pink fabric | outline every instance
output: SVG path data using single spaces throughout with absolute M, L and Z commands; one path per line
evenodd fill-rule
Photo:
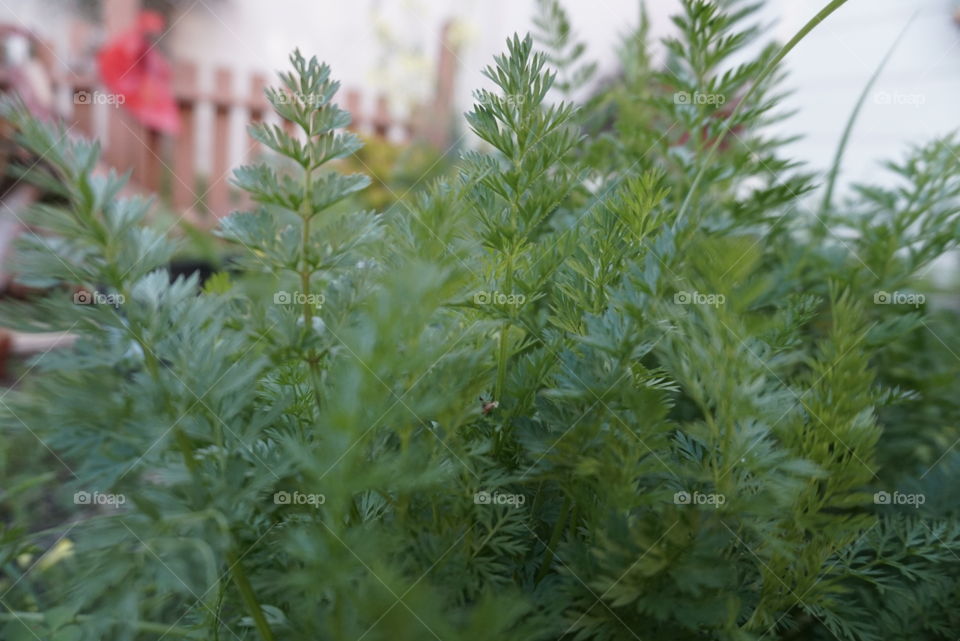
M 139 122 L 148 127 L 165 133 L 174 134 L 179 132 L 179 115 L 172 89 L 172 71 L 169 63 L 153 44 L 152 38 L 162 33 L 166 21 L 158 12 L 144 11 L 139 16 L 135 25 L 109 42 L 98 52 L 97 57 L 101 79 L 110 92 L 124 97 L 123 105 Z

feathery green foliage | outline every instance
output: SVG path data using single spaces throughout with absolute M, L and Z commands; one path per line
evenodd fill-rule
M 119 196 L 122 177 L 93 175 L 98 148 L 33 119 L 13 100 L 3 105 L 25 148 L 44 159 L 24 174 L 60 196 L 30 213 L 37 229 L 20 243 L 17 269 L 47 293 L 3 310 L 4 321 L 29 331 L 71 330 L 76 345 L 40 356 L 25 385 L 1 398 L 6 433 L 44 444 L 53 473 L 29 478 L 12 466 L 1 501 L 10 505 L 47 491 L 67 516 L 39 529 L 20 508 L 0 532 L 2 637 L 13 640 L 314 639 L 574 640 L 955 639 L 960 527 L 951 492 L 960 471 L 958 408 L 952 388 L 960 368 L 957 311 L 937 306 L 923 271 L 958 242 L 960 144 L 951 136 L 915 148 L 889 169 L 883 186 L 858 185 L 822 219 L 804 213 L 817 179 L 789 158 L 764 126 L 783 117 L 779 47 L 761 44 L 753 4 L 684 0 L 663 70 L 650 62 L 645 22 L 624 42 L 624 74 L 579 108 L 569 99 L 591 69 L 559 3 L 542 1 L 538 26 L 550 55 L 536 51 L 532 37 L 513 36 L 485 73 L 494 88 L 479 91 L 466 121 L 489 151 L 464 153 L 455 179 L 437 181 L 385 215 L 353 207 L 368 177 L 340 174 L 341 162 L 359 149 L 327 67 L 296 53 L 268 99 L 299 135 L 263 123 L 250 128 L 276 160 L 239 169 L 234 180 L 258 205 L 224 219 L 218 233 L 244 254 L 234 275 L 170 280 L 163 268 L 175 245 L 148 223 L 149 202 Z

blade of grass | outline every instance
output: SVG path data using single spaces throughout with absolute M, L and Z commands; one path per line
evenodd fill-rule
M 693 195 L 696 191 L 717 149 L 735 123 L 737 117 L 752 95 L 774 71 L 778 65 L 795 46 L 826 18 L 848 1 L 846 0 L 833 0 L 811 19 L 784 45 L 759 76 L 733 111 L 727 120 L 726 130 L 713 141 L 709 148 L 702 164 L 694 179 L 688 192 L 682 203 L 677 215 L 677 221 L 682 221 L 691 204 Z
M 823 200 L 820 210 L 821 214 L 825 213 L 830 207 L 843 156 L 853 129 L 868 95 L 919 12 L 919 10 L 914 12 L 893 42 L 880 62 L 864 87 L 848 119 L 837 148 L 831 168 L 829 172 Z

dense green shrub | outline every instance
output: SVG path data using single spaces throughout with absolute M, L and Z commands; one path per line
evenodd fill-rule
M 79 337 L 75 347 L 42 355 L 24 387 L 1 398 L 9 434 L 28 432 L 50 450 L 50 470 L 31 485 L 12 472 L 1 500 L 12 506 L 41 487 L 66 510 L 65 522 L 37 529 L 19 508 L 1 534 L 4 639 L 259 639 L 265 640 L 484 639 L 956 639 L 960 530 L 951 493 L 958 474 L 958 313 L 938 306 L 922 274 L 958 239 L 959 144 L 949 136 L 909 151 L 876 186 L 856 186 L 843 201 L 810 211 L 819 179 L 782 154 L 784 143 L 764 127 L 782 116 L 779 61 L 790 47 L 760 46 L 750 6 L 685 0 L 665 70 L 651 66 L 644 23 L 623 43 L 624 73 L 582 107 L 554 101 L 552 64 L 560 67 L 567 95 L 580 89 L 592 72 L 559 5 L 545 1 L 539 27 L 551 62 L 526 38 L 514 37 L 486 73 L 497 88 L 479 92 L 466 120 L 487 151 L 464 153 L 455 179 L 436 182 L 387 216 L 342 206 L 369 179 L 330 169 L 358 149 L 327 67 L 294 53 L 292 70 L 268 96 L 280 114 L 300 126 L 302 139 L 260 123 L 252 134 L 287 163 L 241 168 L 234 179 L 260 206 L 226 218 L 218 232 L 245 253 L 239 276 L 170 280 L 162 268 L 175 247 L 145 221 L 148 202 L 117 197 L 123 178 L 91 175 L 98 149 L 6 105 L 24 145 L 44 159 L 27 175 L 63 195 L 65 206 L 37 208 L 33 221 L 49 234 L 25 238 L 17 268 L 51 293 L 5 312 L 5 321 L 27 330 L 70 330 Z

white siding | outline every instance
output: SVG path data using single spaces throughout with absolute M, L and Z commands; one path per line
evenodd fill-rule
M 178 18 L 166 44 L 181 56 L 205 62 L 200 82 L 209 83 L 212 65 L 228 65 L 242 73 L 254 70 L 270 71 L 285 67 L 288 52 L 296 46 L 329 62 L 344 85 L 362 88 L 369 97 L 384 89 L 394 94 L 401 105 L 424 97 L 432 90 L 432 63 L 438 52 L 438 35 L 443 22 L 454 17 L 462 19 L 466 40 L 460 54 L 457 98 L 461 112 L 470 106 L 472 89 L 490 85 L 480 72 L 503 47 L 508 35 L 529 30 L 534 0 L 228 0 L 199 0 Z M 919 13 L 876 87 L 861 116 L 857 124 L 844 167 L 844 178 L 856 180 L 876 176 L 876 160 L 898 156 L 907 145 L 956 128 L 960 81 L 960 29 L 951 19 L 956 0 L 850 0 L 793 51 L 786 62 L 791 71 L 787 85 L 797 90 L 785 106 L 800 112 L 783 126 L 784 132 L 804 132 L 805 139 L 797 143 L 792 152 L 820 170 L 828 166 L 837 140 L 857 96 L 894 38 L 915 11 Z M 578 34 L 589 42 L 589 54 L 601 63 L 602 74 L 616 70 L 614 49 L 622 34 L 637 21 L 639 3 L 635 0 L 565 0 Z M 0 20 L 34 27 L 60 43 L 65 21 L 54 0 L 7 0 L 0 4 Z M 765 15 L 774 23 L 774 35 L 783 42 L 824 4 L 822 0 L 769 0 Z M 383 53 L 372 17 L 379 13 L 397 37 L 412 47 L 419 47 L 429 65 L 413 72 Z M 672 28 L 667 16 L 678 6 L 676 0 L 647 0 L 655 35 L 662 35 Z

